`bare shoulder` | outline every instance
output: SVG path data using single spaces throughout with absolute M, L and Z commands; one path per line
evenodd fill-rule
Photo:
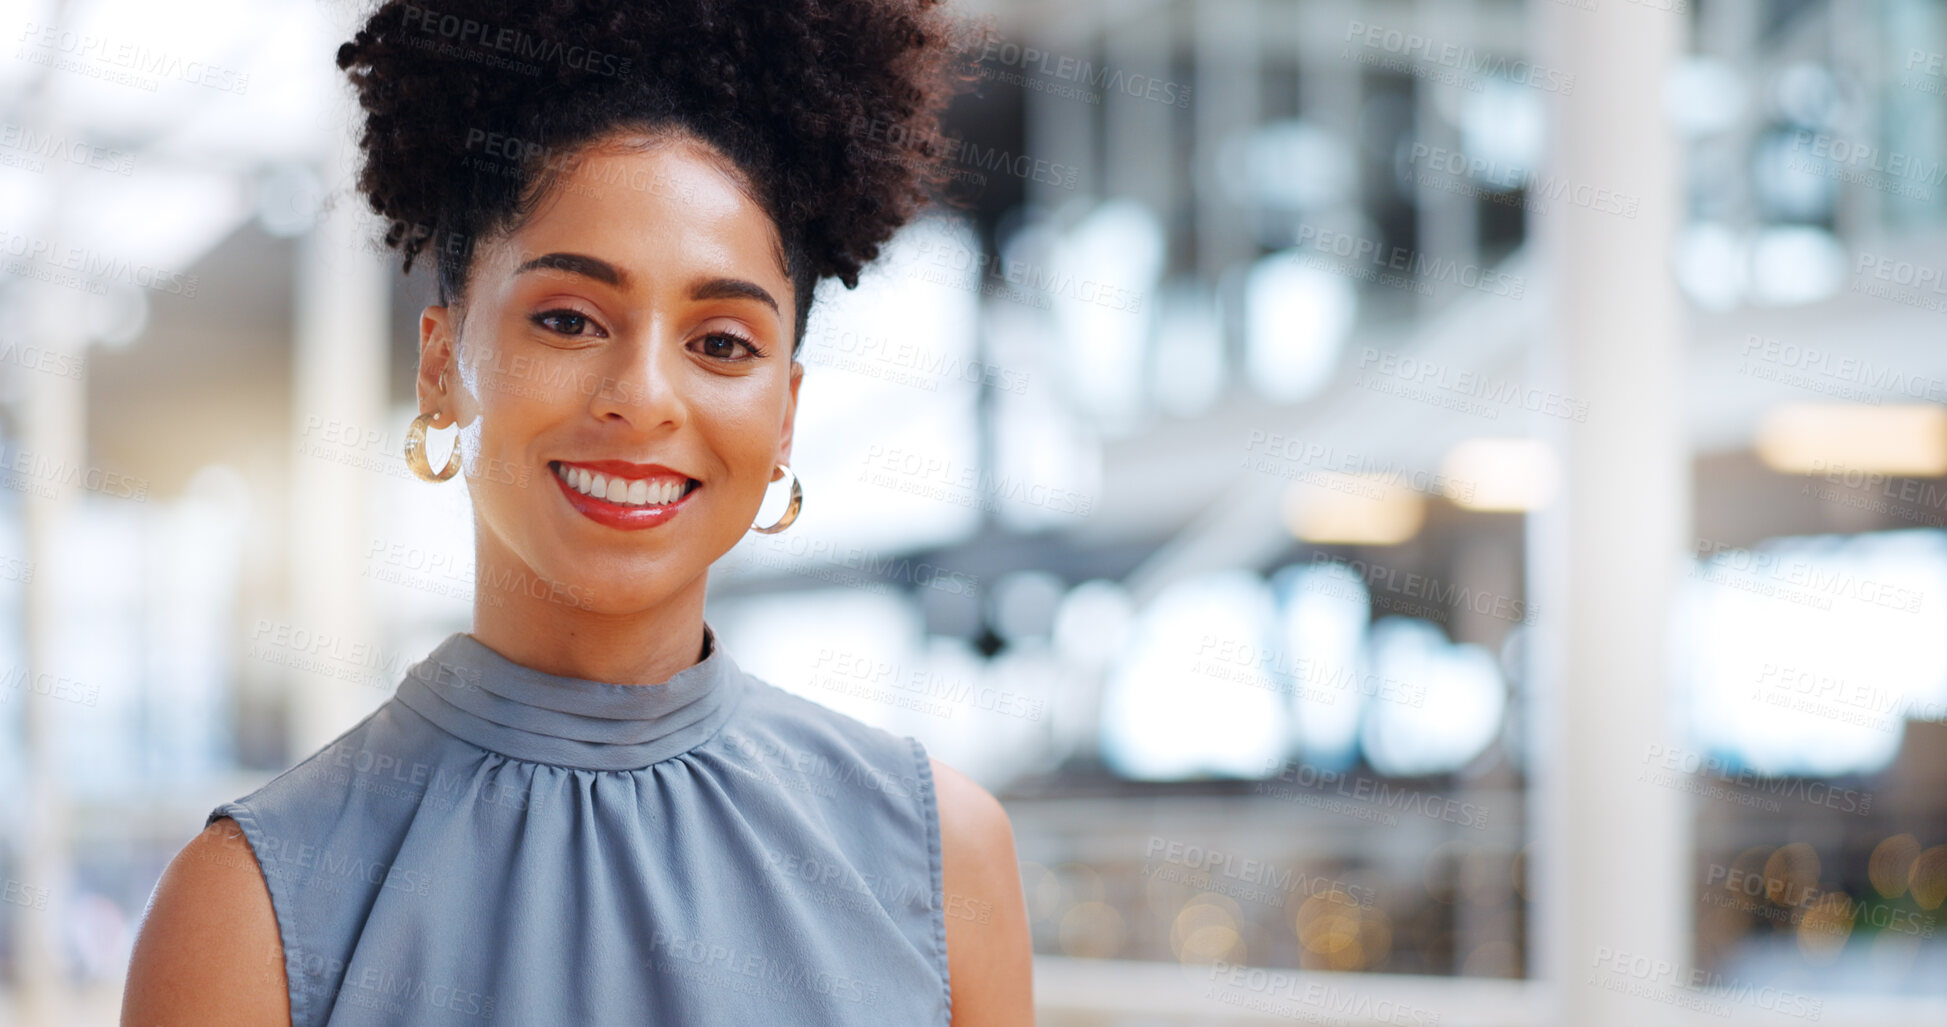
M 184 846 L 161 875 L 143 917 L 131 957 L 121 1016 L 123 1027 L 172 1027 L 176 1025 L 289 1025 L 291 1021 L 282 948 L 269 892 L 253 851 L 235 820 L 220 818 Z
M 985 789 L 944 763 L 931 759 L 940 824 L 947 946 L 952 1002 L 952 1027 L 1014 1027 L 1033 1023 L 1031 939 L 1011 823 L 1002 805 Z

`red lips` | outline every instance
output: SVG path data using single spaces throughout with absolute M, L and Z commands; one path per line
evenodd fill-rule
M 647 479 L 659 477 L 691 477 L 665 465 L 651 463 L 647 464 L 608 459 L 596 461 L 577 461 L 557 460 L 556 462 L 611 476 L 618 476 L 628 479 Z
M 703 487 L 699 482 L 673 502 L 657 506 L 631 506 L 584 494 L 569 485 L 560 474 L 550 468 L 548 475 L 556 481 L 561 493 L 575 510 L 599 524 L 623 530 L 640 530 L 666 523 L 684 508 L 692 496 Z M 580 467 L 599 473 L 627 477 L 632 473 L 645 478 L 660 475 L 665 478 L 683 476 L 661 465 L 631 463 L 620 461 L 604 461 L 584 464 L 563 464 L 570 467 Z

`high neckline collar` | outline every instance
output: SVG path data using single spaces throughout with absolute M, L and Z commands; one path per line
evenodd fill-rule
M 743 677 L 708 622 L 704 623 L 706 656 L 660 683 L 617 684 L 552 674 L 519 664 L 465 632 L 452 633 L 406 673 L 395 694 L 400 701 L 451 734 L 480 747 L 521 760 L 578 769 L 635 770 L 686 752 L 715 734 L 742 697 Z

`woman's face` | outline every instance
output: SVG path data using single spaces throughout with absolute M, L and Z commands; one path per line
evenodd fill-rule
M 441 410 L 438 426 L 459 422 L 459 451 L 475 511 L 478 594 L 499 607 L 551 602 L 603 614 L 629 614 L 686 594 L 700 607 L 706 569 L 740 539 L 755 519 L 776 463 L 787 463 L 802 365 L 790 356 L 795 299 L 773 222 L 693 136 L 670 136 L 648 148 L 592 147 L 561 176 L 534 215 L 519 229 L 476 250 L 464 305 L 426 308 L 421 320 L 420 410 Z

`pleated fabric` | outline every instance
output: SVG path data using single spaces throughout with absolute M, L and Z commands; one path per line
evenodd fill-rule
M 938 814 L 928 756 L 918 740 L 877 729 L 744 673 L 706 622 L 706 657 L 662 683 L 620 685 L 547 674 L 515 663 L 463 631 L 452 634 L 405 673 L 393 697 L 333 742 L 250 794 L 211 811 L 240 825 L 266 878 L 280 933 L 286 975 L 294 1027 L 383 1024 L 656 1025 L 948 1025 L 950 1016 Z

